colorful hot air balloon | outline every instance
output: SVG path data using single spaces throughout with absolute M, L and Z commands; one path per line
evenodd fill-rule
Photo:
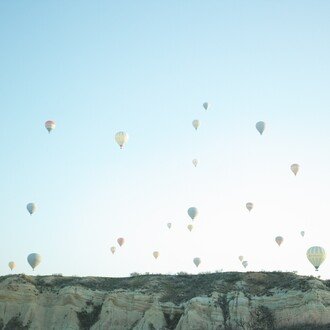
M 255 126 L 258 131 L 260 134 L 261 135 L 262 135 L 265 129 L 266 124 L 264 123 L 266 122 L 260 121 L 258 122 L 257 122 Z
M 190 218 L 193 220 L 198 216 L 198 209 L 195 207 L 190 207 L 187 212 Z
M 195 129 L 196 131 L 200 125 L 200 121 L 196 119 L 194 120 L 193 120 L 192 124 Z
M 243 261 L 242 264 L 245 269 L 248 265 L 248 261 Z
M 193 262 L 197 268 L 200 264 L 201 262 L 201 259 L 197 257 L 193 259 Z
M 11 271 L 12 270 L 17 267 L 16 266 L 15 262 L 11 261 L 8 263 L 8 265 Z
M 128 134 L 122 131 L 118 132 L 117 132 L 115 136 L 115 140 L 120 147 L 122 149 L 127 142 L 129 138 Z
M 45 127 L 50 134 L 51 132 L 51 131 L 55 129 L 56 125 L 55 121 L 51 120 L 49 120 L 45 122 Z
M 34 212 L 35 214 L 36 208 L 37 208 L 35 203 L 28 203 L 26 207 L 28 211 L 30 214 L 31 216 Z
M 159 256 L 159 252 L 158 251 L 154 251 L 153 254 L 153 255 L 156 260 Z
M 301 231 L 300 233 L 303 238 L 305 235 L 305 231 Z
M 172 225 L 171 223 L 167 223 L 168 230 L 169 229 L 170 229 Z
M 113 255 L 115 253 L 116 249 L 115 245 L 114 247 L 113 245 L 110 249 Z
M 40 255 L 36 253 L 31 253 L 33 254 L 29 254 L 27 258 L 28 263 L 29 263 L 33 270 L 39 265 L 41 261 L 41 257 Z
M 242 255 L 238 257 L 240 259 L 238 260 L 242 262 L 244 258 Z
M 249 212 L 253 209 L 253 205 L 254 207 L 253 203 L 249 202 L 247 203 L 246 204 L 246 208 L 247 208 Z
M 120 247 L 124 244 L 125 241 L 124 238 L 120 237 L 122 238 L 118 238 L 117 241 Z
M 290 167 L 292 172 L 293 172 L 295 176 L 296 176 L 298 172 L 300 167 L 299 164 L 292 164 Z
M 193 227 L 192 223 L 191 225 L 190 223 L 187 227 L 190 232 L 192 231 Z
M 324 249 L 324 248 L 318 246 L 314 246 L 308 249 L 306 254 L 308 259 L 313 266 L 314 266 L 316 271 L 318 271 L 319 266 L 323 263 L 326 258 L 326 253 Z
M 192 162 L 195 167 L 197 167 L 198 163 L 198 160 L 197 159 L 193 159 Z
M 207 110 L 208 110 L 208 109 L 210 106 L 208 102 L 204 102 L 203 105 L 204 109 Z
M 276 243 L 280 246 L 283 242 L 283 240 L 284 240 L 282 236 L 277 236 L 275 239 Z

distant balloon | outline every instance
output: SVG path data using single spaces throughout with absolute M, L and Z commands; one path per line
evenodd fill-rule
M 33 270 L 39 265 L 41 261 L 41 257 L 40 255 L 36 253 L 31 253 L 33 254 L 28 255 L 27 260 L 30 265 L 31 266 Z
M 305 231 L 301 231 L 300 233 L 303 238 L 305 235 Z
M 124 238 L 118 238 L 117 241 L 120 247 L 124 244 L 125 241 Z
M 122 149 L 127 142 L 129 138 L 128 134 L 122 131 L 118 132 L 117 132 L 115 136 L 115 140 L 120 147 Z
M 167 227 L 170 229 L 172 225 L 171 223 L 167 223 Z
M 210 106 L 211 105 L 207 102 L 204 102 L 203 105 L 204 109 L 207 110 L 208 110 L 208 109 Z
M 284 240 L 282 236 L 277 236 L 275 239 L 276 243 L 280 246 L 283 242 L 283 240 Z
M 290 168 L 291 168 L 291 170 L 294 174 L 296 176 L 298 172 L 300 167 L 299 164 L 292 164 Z
M 242 256 L 240 256 L 238 257 L 241 262 L 243 261 L 244 257 Z
M 153 255 L 156 260 L 159 256 L 159 252 L 158 251 L 154 251 L 153 254 Z
M 254 207 L 253 203 L 249 202 L 247 203 L 246 204 L 246 208 L 247 208 L 249 212 L 253 209 L 253 205 Z
M 8 263 L 9 268 L 12 270 L 15 268 L 16 268 L 16 266 L 15 262 L 11 261 Z
M 258 122 L 257 122 L 255 126 L 256 126 L 256 128 L 260 134 L 261 135 L 262 135 L 265 129 L 265 125 L 266 126 L 265 122 L 261 121 L 260 121 Z
M 195 207 L 190 207 L 187 212 L 190 218 L 193 220 L 198 216 L 198 209 Z
M 193 259 L 193 262 L 197 268 L 200 264 L 201 262 L 201 259 L 197 257 Z
M 196 119 L 194 120 L 193 120 L 192 124 L 195 129 L 197 130 L 200 125 L 200 121 Z
M 35 214 L 36 208 L 37 208 L 35 203 L 28 203 L 26 207 L 28 211 L 30 214 L 31 216 L 34 212 Z
M 55 121 L 51 120 L 49 120 L 45 122 L 45 126 L 48 132 L 51 133 L 51 131 L 55 129 L 56 125 Z
M 326 258 L 326 253 L 324 249 L 324 248 L 318 246 L 314 246 L 308 249 L 306 254 L 308 259 L 315 268 L 316 271 L 318 271 L 319 266 L 323 263 Z
M 242 264 L 245 269 L 248 265 L 248 261 L 243 261 Z
M 114 247 L 113 245 L 110 249 L 113 255 L 115 253 L 116 249 L 115 245 Z
M 195 167 L 198 165 L 198 160 L 197 159 L 193 159 L 192 162 Z
M 187 227 L 190 232 L 192 231 L 193 227 L 192 223 L 191 225 L 190 223 Z

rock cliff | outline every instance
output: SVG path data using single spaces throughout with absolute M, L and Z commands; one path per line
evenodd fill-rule
M 304 277 L 289 273 L 274 272 L 248 273 L 221 273 L 194 275 L 138 275 L 127 278 L 113 278 L 45 276 L 36 276 L 16 275 L 0 277 L 0 329 L 36 329 L 40 330 L 57 329 L 109 329 L 113 330 L 130 329 L 141 330 L 164 329 L 189 330 L 248 329 L 259 330 L 276 329 L 330 329 L 330 281 L 322 281 L 312 277 Z

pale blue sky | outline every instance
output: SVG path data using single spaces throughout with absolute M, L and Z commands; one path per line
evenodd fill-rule
M 0 274 L 7 274 L 9 260 L 17 261 L 17 272 L 32 273 L 26 261 L 28 253 L 37 252 L 43 256 L 43 263 L 36 269 L 36 274 L 93 275 L 123 276 L 133 272 L 197 272 L 191 260 L 197 255 L 203 259 L 198 271 L 242 270 L 237 258 L 242 253 L 249 262 L 249 270 L 297 270 L 303 274 L 313 273 L 312 267 L 305 258 L 305 251 L 311 245 L 321 245 L 330 252 L 328 235 L 330 184 L 330 101 L 329 97 L 330 75 L 330 3 L 325 1 L 172 1 L 0 1 L 0 141 L 1 225 Z M 185 210 L 196 205 L 201 211 L 192 234 L 185 228 L 190 222 Z M 120 130 L 128 131 L 130 139 L 125 149 L 120 151 L 114 140 L 114 134 Z M 121 235 L 126 238 L 126 245 L 113 256 L 109 249 Z M 57 129 L 49 136 L 43 122 L 53 118 L 57 123 Z M 38 212 L 30 218 L 25 207 L 31 200 L 38 204 Z M 266 121 L 267 129 L 262 137 L 253 126 L 260 120 Z M 294 161 L 301 165 L 301 172 L 294 178 L 289 168 Z M 276 235 L 284 235 L 285 241 L 279 250 L 274 241 Z M 201 126 L 196 133 L 190 123 L 195 118 L 200 118 Z M 249 215 L 244 206 L 247 201 L 254 202 L 255 208 Z M 329 259 L 320 274 L 330 278 Z M 203 101 L 209 101 L 213 107 L 207 112 L 202 109 Z M 201 161 L 196 170 L 190 162 L 195 156 Z M 161 252 L 156 263 L 152 256 L 154 249 Z M 299 235 L 301 229 L 307 232 L 304 240 Z M 166 222 L 172 222 L 173 226 L 169 232 Z

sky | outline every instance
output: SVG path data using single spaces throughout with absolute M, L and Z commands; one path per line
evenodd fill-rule
M 8 262 L 14 260 L 18 266 L 12 273 L 94 276 L 128 276 L 131 272 L 173 274 L 180 272 L 245 271 L 237 257 L 242 254 L 248 262 L 247 271 L 296 271 L 300 274 L 315 274 L 330 279 L 330 255 L 316 274 L 306 258 L 306 249 L 317 244 L 330 252 L 329 229 L 330 209 L 330 100 L 329 96 L 330 76 L 330 1 L 312 1 L 211 1 L 91 1 L 76 1 L 0 1 L 0 156 L 1 243 L 0 254 L 0 275 L 9 274 Z M 33 273 L 25 258 L 33 251 L 42 255 L 42 262 Z M 128 132 L 130 139 L 122 151 L 114 141 L 116 131 Z M 186 213 L 190 206 L 198 207 L 199 217 L 192 222 Z M 56 129 L 49 135 L 43 124 L 50 119 L 57 121 Z M 266 121 L 266 129 L 262 136 L 255 129 L 256 121 Z M 37 212 L 30 216 L 25 208 L 30 201 L 37 204 Z M 300 163 L 300 171 L 296 177 L 289 171 L 292 163 Z M 285 242 L 279 248 L 273 239 L 280 234 Z M 201 126 L 196 132 L 190 122 L 200 119 Z M 125 244 L 120 249 L 116 242 L 118 237 L 125 237 Z M 193 264 L 193 257 L 200 257 L 202 262 L 198 269 Z M 246 202 L 254 202 L 254 209 L 249 213 L 245 207 Z M 206 112 L 202 105 L 206 100 L 212 105 Z M 190 162 L 197 157 L 200 162 L 196 168 Z M 161 253 L 156 261 L 151 253 L 156 250 Z M 191 234 L 186 227 L 190 222 L 195 226 Z M 112 255 L 109 248 L 117 245 L 116 253 Z M 304 239 L 300 235 L 301 229 L 306 232 Z M 170 231 L 165 225 L 172 222 Z

